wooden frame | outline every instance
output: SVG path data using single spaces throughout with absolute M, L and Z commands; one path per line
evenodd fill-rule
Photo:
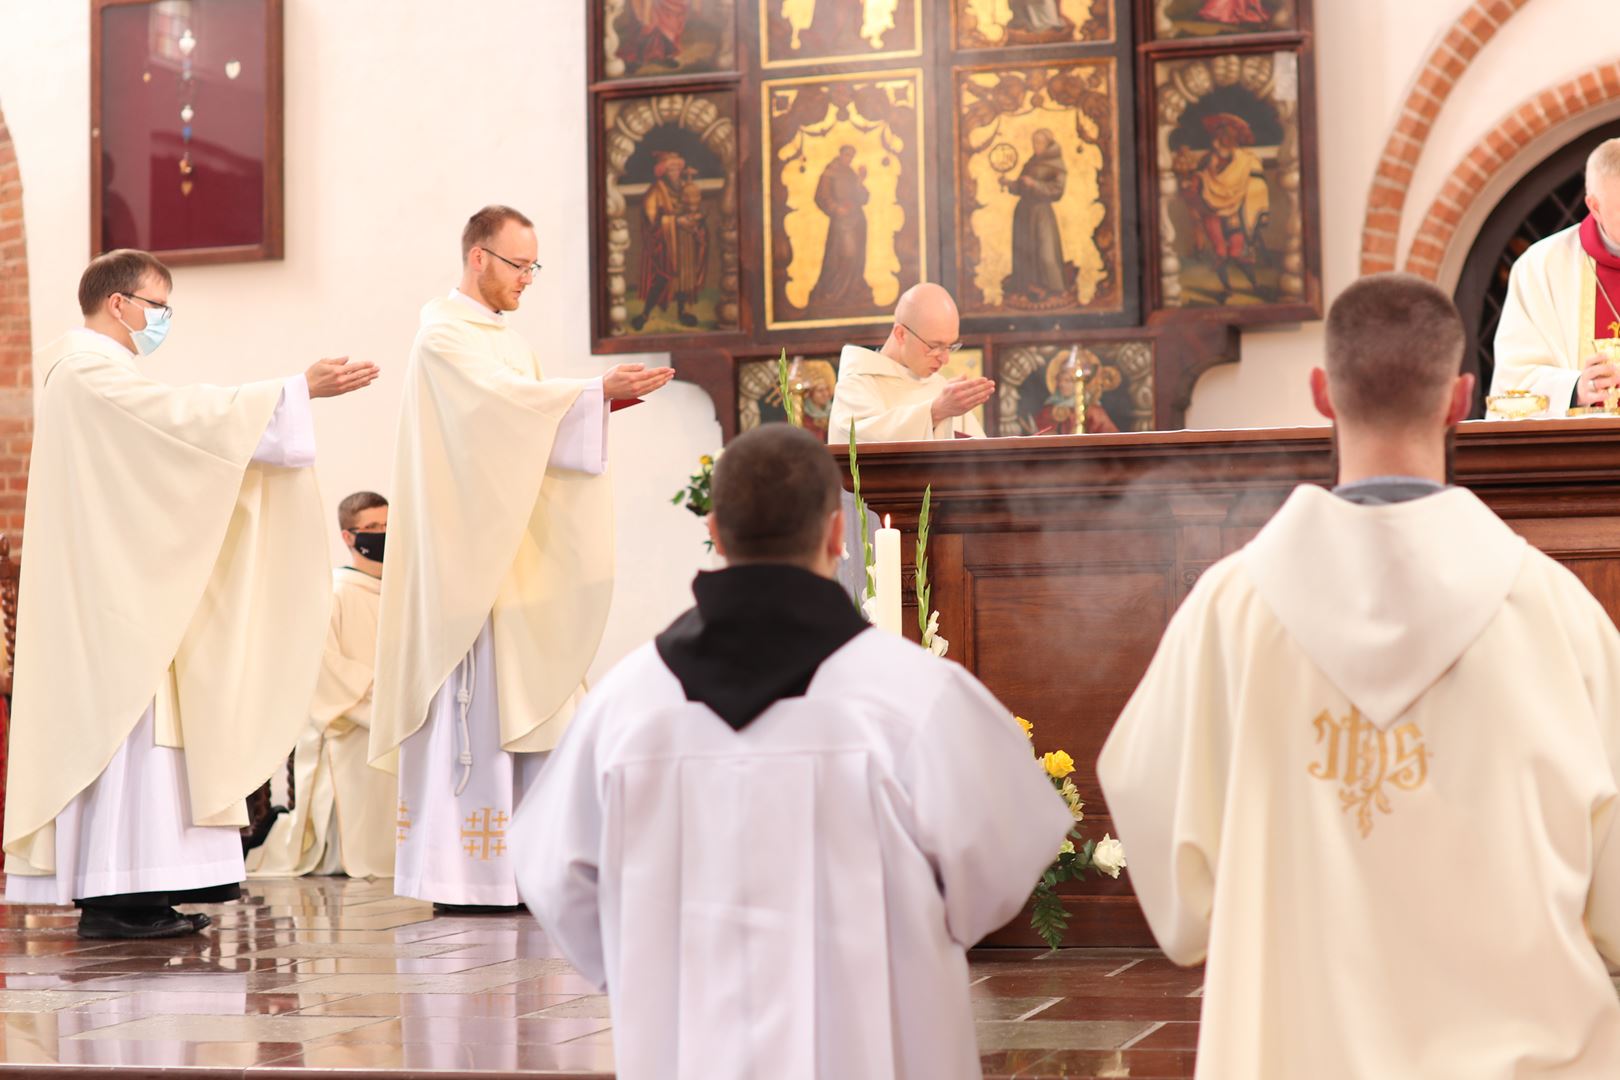
M 780 354 L 829 355 L 847 343 L 880 345 L 887 321 L 812 326 L 791 320 L 772 327 L 767 318 L 766 204 L 771 197 L 764 158 L 766 87 L 789 80 L 827 80 L 919 67 L 925 94 L 918 120 L 925 156 L 920 199 L 927 215 L 917 253 L 929 276 L 960 296 L 957 117 L 958 74 L 976 70 L 1053 68 L 1078 61 L 1113 58 L 1115 74 L 1116 227 L 1108 239 L 1117 245 L 1120 305 L 1084 310 L 964 309 L 962 340 L 985 351 L 986 374 L 996 377 L 998 348 L 1027 343 L 1144 340 L 1155 349 L 1153 421 L 1161 427 L 1181 427 L 1196 379 L 1213 365 L 1238 359 L 1238 327 L 1320 318 L 1322 311 L 1312 0 L 1293 0 L 1298 24 L 1285 30 L 1156 41 L 1151 21 L 1153 0 L 1090 0 L 1089 13 L 1111 19 L 1108 40 L 1056 42 L 1026 36 L 1016 43 L 968 47 L 960 36 L 961 0 L 928 0 L 918 59 L 896 64 L 888 57 L 830 58 L 782 67 L 762 66 L 762 0 L 735 0 L 736 71 L 606 78 L 602 68 L 604 0 L 587 0 L 592 81 L 585 92 L 591 113 L 591 258 L 594 352 L 607 353 L 670 351 L 678 376 L 709 391 L 726 439 L 736 434 L 738 363 Z M 1159 207 L 1153 67 L 1156 62 L 1253 53 L 1288 53 L 1298 59 L 1299 223 L 1298 302 L 1240 307 L 1167 307 L 1163 301 L 1158 224 Z M 599 111 L 604 102 L 626 94 L 681 94 L 726 90 L 736 93 L 739 313 L 736 329 L 722 333 L 613 336 L 607 332 L 606 244 L 609 217 L 599 198 L 605 161 Z
M 1295 0 L 1296 27 L 1286 31 L 1152 40 L 1155 0 L 1138 0 L 1137 15 L 1143 29 L 1137 70 L 1139 146 L 1152 148 L 1143 158 L 1152 164 L 1140 170 L 1138 180 L 1145 262 L 1157 268 L 1162 245 L 1158 195 L 1162 179 L 1157 160 L 1157 122 L 1160 99 L 1153 78 L 1157 62 L 1237 55 L 1290 52 L 1297 58 L 1297 117 L 1300 175 L 1298 197 L 1301 205 L 1300 300 L 1294 303 L 1236 306 L 1184 307 L 1166 306 L 1162 275 L 1158 269 L 1146 276 L 1144 291 L 1148 321 L 1175 320 L 1211 320 L 1235 326 L 1262 325 L 1320 319 L 1324 312 L 1321 279 L 1321 226 L 1313 10 L 1312 0 Z
M 225 244 L 151 250 L 171 266 L 205 265 L 282 259 L 284 252 L 284 143 L 283 0 L 264 0 L 263 55 L 254 59 L 264 65 L 264 123 L 262 193 L 259 240 L 253 243 Z M 103 68 L 104 64 L 103 14 L 122 7 L 151 7 L 157 0 L 90 0 L 91 44 L 90 80 L 91 256 L 103 250 L 106 201 L 102 131 L 104 108 Z

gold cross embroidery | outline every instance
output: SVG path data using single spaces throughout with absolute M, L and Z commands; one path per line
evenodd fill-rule
M 396 844 L 402 844 L 406 839 L 412 825 L 406 801 L 400 800 L 397 807 L 396 826 Z
M 1394 812 L 1387 787 L 1411 791 L 1425 784 L 1430 756 L 1419 727 L 1409 722 L 1389 732 L 1367 722 L 1353 706 L 1348 716 L 1336 719 L 1326 709 L 1313 720 L 1318 744 L 1324 744 L 1325 759 L 1307 766 L 1310 776 L 1341 784 L 1339 796 L 1343 812 L 1355 810 L 1357 825 L 1364 838 L 1370 835 L 1374 822 L 1374 809 L 1386 815 Z
M 491 808 L 484 808 L 469 815 L 460 833 L 464 851 L 469 858 L 485 861 L 502 856 L 506 853 L 505 830 L 508 819 L 506 814 Z

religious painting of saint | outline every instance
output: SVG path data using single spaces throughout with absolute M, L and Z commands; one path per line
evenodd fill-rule
M 1076 43 L 1099 43 L 1114 40 L 1114 0 L 953 0 L 956 48 L 962 50 Z
M 961 70 L 956 85 L 958 301 L 964 315 L 1109 313 L 1122 311 L 1125 302 L 1120 273 L 1120 193 L 1114 60 L 1100 59 L 1026 68 Z
M 1154 430 L 1154 351 L 1147 340 L 1067 345 L 1056 343 L 997 346 L 998 435 L 1063 435 Z
M 920 72 L 910 71 L 774 81 L 763 84 L 766 200 L 765 244 L 767 328 L 877 324 L 889 319 L 900 292 L 927 277 L 923 246 L 922 128 L 919 120 Z
M 1297 0 L 1153 0 L 1155 35 L 1160 38 L 1206 37 L 1222 35 L 1247 34 L 1294 29 L 1298 26 Z
M 601 35 L 603 77 L 609 80 L 735 70 L 736 64 L 735 31 L 735 0 L 602 0 Z
M 788 380 L 789 390 L 801 408 L 802 426 L 824 443 L 827 438 L 831 407 L 837 379 L 838 355 L 790 357 Z M 778 358 L 742 362 L 738 366 L 738 433 L 769 422 L 785 422 L 788 415 L 782 399 Z
M 600 265 L 605 269 L 606 329 L 610 337 L 688 335 L 736 330 L 739 321 L 737 247 L 735 97 L 729 93 L 613 98 L 604 103 L 602 118 L 607 138 L 603 193 L 605 246 Z
M 1240 307 L 1304 302 L 1305 285 L 1298 116 L 1297 58 L 1290 52 L 1218 56 L 1158 63 L 1154 71 L 1156 94 L 1160 298 L 1164 307 Z
M 895 59 L 921 55 L 923 6 L 935 0 L 761 0 L 762 67 L 769 68 L 847 60 Z

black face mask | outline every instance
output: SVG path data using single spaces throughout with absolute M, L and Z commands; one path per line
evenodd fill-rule
M 353 532 L 353 546 L 360 555 L 368 559 L 379 563 L 383 561 L 386 533 L 381 531 L 375 532 Z

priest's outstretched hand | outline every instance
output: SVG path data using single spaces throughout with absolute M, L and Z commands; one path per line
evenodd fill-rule
M 650 368 L 642 363 L 616 365 L 607 371 L 603 378 L 603 395 L 608 400 L 624 400 L 642 397 L 663 387 L 674 377 L 674 369 L 669 367 Z
M 368 362 L 352 362 L 346 357 L 321 359 L 307 369 L 305 373 L 310 398 L 336 397 L 364 388 L 376 379 L 380 372 L 376 364 Z
M 988 378 L 963 376 L 947 382 L 945 390 L 934 401 L 931 411 L 933 422 L 938 423 L 949 418 L 965 415 L 988 401 L 995 389 L 995 383 Z

